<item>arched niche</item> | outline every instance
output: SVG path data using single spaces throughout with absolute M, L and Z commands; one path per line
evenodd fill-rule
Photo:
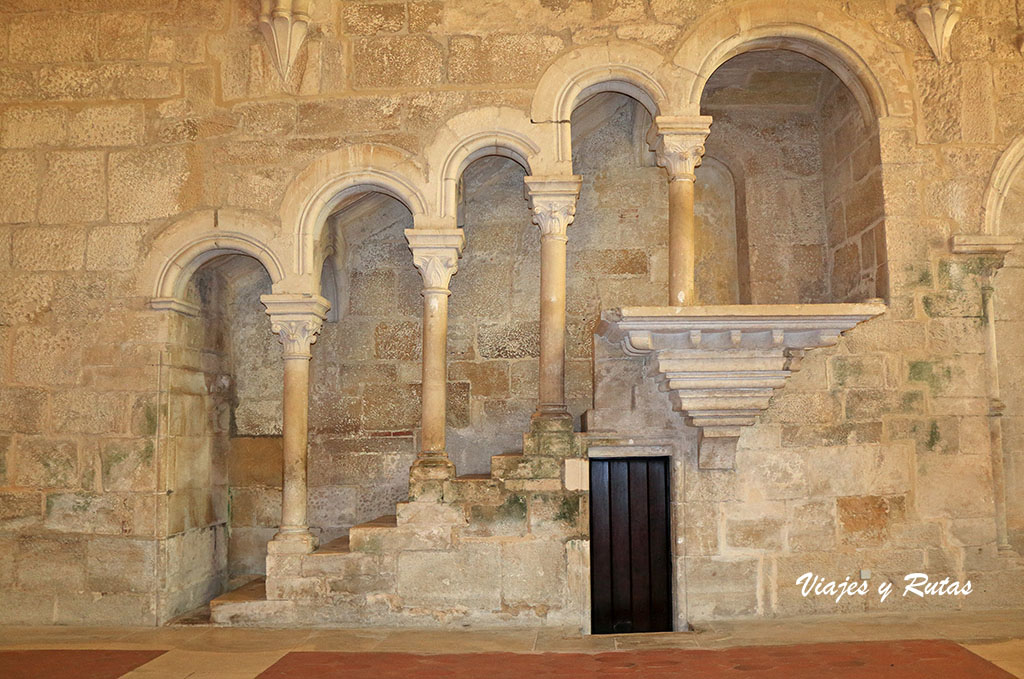
M 152 308 L 176 311 L 188 315 L 198 315 L 198 309 L 186 299 L 186 289 L 193 275 L 203 264 L 226 254 L 237 254 L 249 256 L 261 264 L 275 287 L 287 277 L 286 260 L 281 253 L 274 226 L 249 213 L 232 210 L 209 210 L 190 214 L 176 221 L 158 236 L 150 250 L 141 281 Z
M 748 262 L 747 272 L 737 271 L 738 279 L 749 283 L 749 302 L 762 304 L 848 302 L 887 297 L 888 283 L 883 192 L 878 123 L 869 94 L 854 80 L 854 90 L 827 65 L 801 51 L 762 48 L 765 43 L 755 43 L 756 50 L 739 51 L 710 74 L 702 88 L 701 112 L 715 119 L 705 145 L 707 155 L 730 158 L 729 167 L 746 195 L 736 203 L 744 212 L 746 258 L 739 257 L 737 263 Z
M 632 43 L 609 42 L 604 44 L 579 48 L 563 55 L 549 66 L 542 76 L 535 92 L 531 110 L 531 117 L 534 123 L 554 123 L 556 128 L 555 155 L 558 162 L 569 163 L 572 156 L 571 116 L 574 110 L 593 96 L 605 92 L 616 92 L 630 97 L 641 103 L 653 117 L 673 109 L 667 84 L 679 80 L 679 73 L 657 51 Z
M 291 227 L 295 246 L 293 267 L 300 278 L 314 278 L 307 283 L 312 286 L 318 286 L 323 259 L 330 239 L 326 237 L 328 217 L 348 201 L 369 191 L 386 194 L 403 203 L 415 217 L 429 215 L 428 202 L 422 190 L 427 181 L 422 171 L 407 154 L 399 150 L 379 145 L 365 144 L 336 150 L 320 157 L 298 175 L 288 186 L 281 208 L 282 223 Z
M 1015 139 L 999 158 L 993 170 L 985 196 L 984 230 L 987 235 L 1024 235 L 1024 196 L 1024 135 Z
M 513 160 L 529 174 L 552 174 L 554 168 L 548 152 L 543 126 L 534 125 L 524 112 L 506 107 L 487 107 L 464 112 L 450 119 L 438 132 L 426 153 L 431 175 L 431 189 L 436 197 L 437 213 L 443 225 L 452 228 L 457 220 L 460 180 L 465 169 L 476 160 L 488 156 L 500 156 Z
M 871 26 L 811 0 L 794 0 L 784 3 L 766 3 L 760 0 L 751 0 L 707 15 L 690 28 L 673 55 L 672 62 L 685 76 L 681 84 L 681 106 L 694 110 L 699 106 L 708 79 L 723 63 L 743 52 L 781 49 L 803 54 L 831 69 L 856 96 L 865 114 L 879 118 L 912 116 L 914 109 L 911 81 L 898 57 L 901 49 L 883 41 Z

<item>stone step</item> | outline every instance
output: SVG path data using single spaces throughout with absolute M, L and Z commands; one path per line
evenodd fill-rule
M 343 536 L 320 546 L 313 554 L 316 555 L 330 555 L 346 553 L 350 553 L 350 540 L 349 536 Z
M 397 526 L 397 515 L 385 515 L 368 522 L 350 527 L 349 535 L 349 545 L 350 551 L 379 551 L 381 541 L 385 538 L 387 533 L 393 531 Z
M 210 623 L 217 625 L 246 626 L 258 627 L 267 624 L 267 620 L 273 620 L 275 624 L 286 624 L 294 621 L 294 601 L 268 601 L 266 597 L 266 578 L 260 577 L 234 590 L 217 597 L 210 602 Z
M 500 501 L 501 491 L 501 482 L 490 475 L 480 474 L 459 476 L 446 482 L 444 486 L 443 497 L 445 503 L 453 505 L 480 504 L 493 504 Z

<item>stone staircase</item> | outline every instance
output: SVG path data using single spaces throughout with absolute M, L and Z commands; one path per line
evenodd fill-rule
M 524 438 L 523 452 L 492 456 L 491 474 L 466 475 L 442 480 L 419 501 L 416 481 L 411 482 L 410 500 L 396 504 L 396 513 L 351 527 L 348 536 L 326 543 L 310 554 L 268 554 L 266 580 L 246 585 L 211 602 L 211 622 L 218 625 L 251 626 L 328 625 L 510 625 L 579 624 L 580 597 L 585 596 L 586 582 L 572 582 L 571 569 L 582 572 L 587 530 L 586 497 L 579 489 L 567 489 L 563 483 L 565 460 L 582 458 L 582 438 L 563 426 L 536 426 Z M 524 568 L 536 573 L 537 578 L 520 577 Z

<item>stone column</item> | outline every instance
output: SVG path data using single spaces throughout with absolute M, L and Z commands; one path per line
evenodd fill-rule
M 316 541 L 310 532 L 307 521 L 307 464 L 309 375 L 310 347 L 315 341 L 331 304 L 319 295 L 269 294 L 260 297 L 271 319 L 272 331 L 278 334 L 283 345 L 284 371 L 283 400 L 283 489 L 281 526 L 267 549 L 272 553 L 309 553 L 316 547 Z
M 710 131 L 711 117 L 707 116 L 675 117 L 657 116 L 649 136 L 649 141 L 657 156 L 658 164 L 669 172 L 669 306 L 695 305 L 698 301 L 695 286 L 695 266 L 696 262 L 694 216 L 694 194 L 695 170 L 700 164 L 704 151 L 704 143 Z
M 533 214 L 533 221 L 541 230 L 540 338 L 539 398 L 534 420 L 572 421 L 565 400 L 566 259 L 567 227 L 573 220 L 582 179 L 578 176 L 558 177 L 526 177 L 525 182 Z
M 449 285 L 451 278 L 455 273 L 464 243 L 463 230 L 457 229 L 406 229 L 405 234 L 413 254 L 413 260 L 423 279 L 424 308 L 422 334 L 422 399 L 420 451 L 413 466 L 413 475 L 416 480 L 439 480 L 453 476 L 454 468 L 447 455 L 445 446 L 447 374 L 447 328 Z

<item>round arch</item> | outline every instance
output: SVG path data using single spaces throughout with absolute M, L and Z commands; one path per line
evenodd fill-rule
M 158 236 L 148 256 L 142 281 L 146 293 L 150 298 L 150 306 L 157 309 L 168 309 L 191 315 L 197 315 L 199 310 L 186 300 L 186 289 L 189 281 L 198 268 L 215 257 L 227 254 L 239 254 L 249 256 L 261 263 L 275 286 L 286 278 L 287 272 L 284 259 L 274 245 L 275 229 L 272 225 L 251 214 L 233 210 L 207 210 L 191 214 L 177 221 Z
M 543 154 L 544 141 L 538 138 L 539 130 L 522 111 L 503 107 L 488 107 L 464 112 L 450 119 L 440 131 L 426 153 L 436 195 L 438 215 L 447 222 L 455 219 L 458 198 L 457 193 L 458 181 L 467 166 L 481 157 L 495 155 L 511 159 L 524 168 L 528 174 L 543 174 L 549 171 L 549 161 Z
M 415 218 L 427 214 L 428 205 L 420 187 L 427 184 L 422 172 L 407 154 L 396 149 L 378 145 L 364 144 L 340 149 L 321 156 L 300 173 L 288 186 L 281 208 L 282 223 L 291 227 L 294 241 L 294 269 L 298 276 L 319 278 L 319 265 L 324 258 L 326 220 L 336 206 L 352 194 L 369 190 L 384 193 L 400 201 L 408 208 Z
M 641 102 L 653 117 L 672 112 L 671 94 L 664 84 L 678 82 L 680 76 L 663 55 L 653 50 L 636 44 L 616 41 L 604 44 L 584 47 L 564 54 L 546 69 L 539 82 L 532 101 L 531 116 L 534 123 L 552 123 L 557 124 L 556 161 L 571 162 L 571 132 L 569 125 L 571 115 L 576 106 L 597 93 L 610 91 L 625 94 Z
M 1003 212 L 1004 202 L 1013 185 L 1015 180 L 1024 181 L 1024 136 L 1018 136 L 1003 153 L 996 163 L 987 188 L 984 201 L 985 208 L 984 217 L 984 233 L 991 235 L 1002 235 L 1003 229 L 1001 223 Z
M 689 76 L 689 81 L 683 84 L 681 105 L 693 112 L 698 111 L 706 82 L 725 61 L 744 52 L 755 50 L 783 49 L 804 54 L 832 70 L 853 91 L 868 119 L 912 116 L 914 106 L 910 81 L 895 54 L 898 50 L 883 43 L 870 28 L 844 14 L 823 8 L 821 4 L 802 0 L 784 3 L 764 3 L 756 0 L 710 14 L 695 25 L 682 40 L 673 57 L 673 63 Z

